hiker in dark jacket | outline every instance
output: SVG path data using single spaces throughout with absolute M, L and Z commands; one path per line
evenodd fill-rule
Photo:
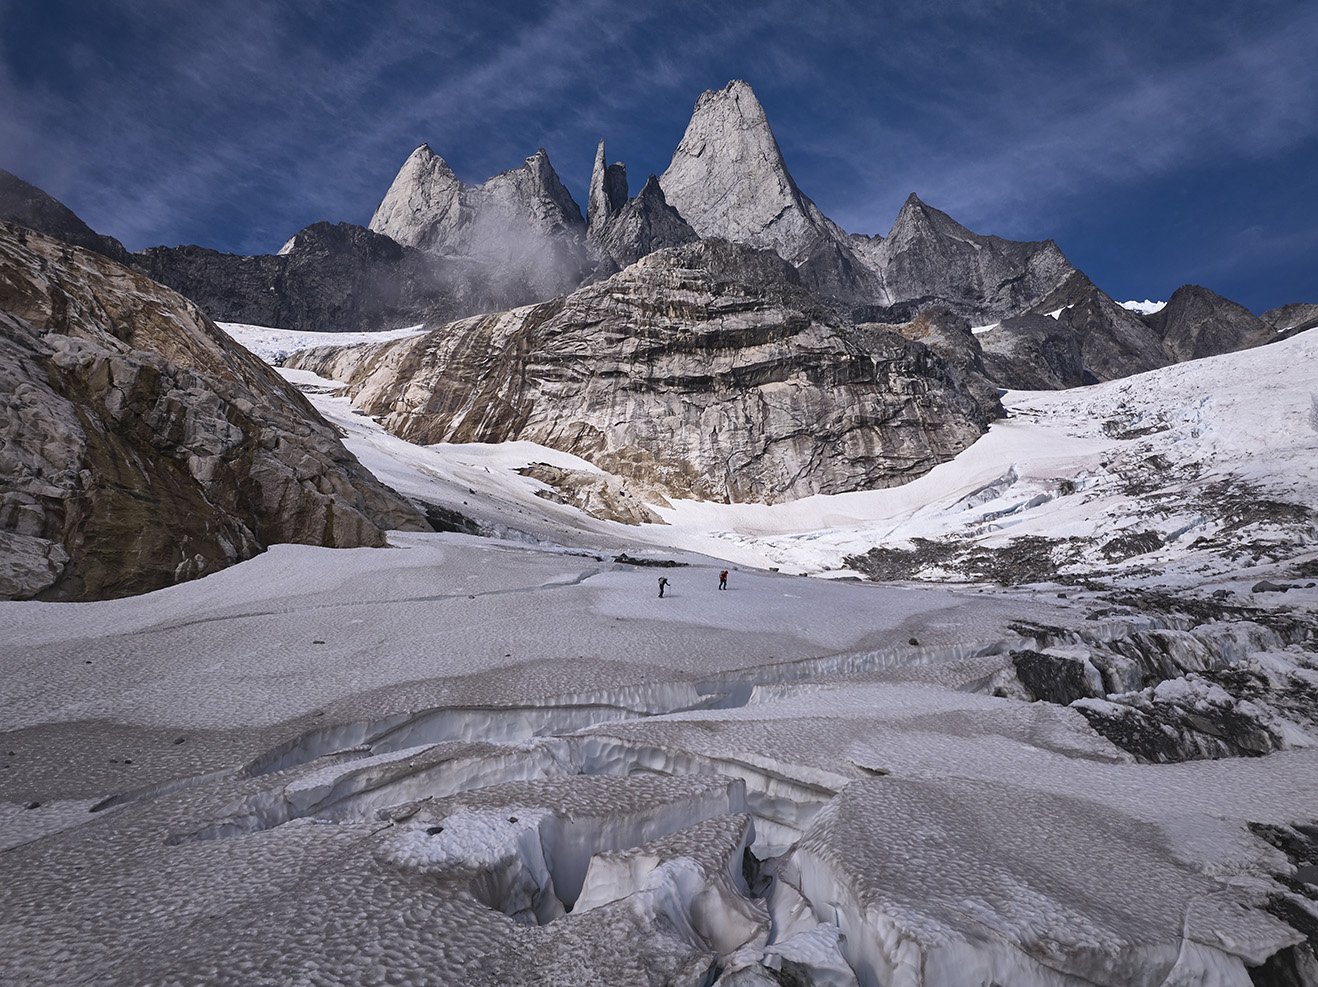
M 665 587 L 670 584 L 666 577 L 661 576 L 658 578 L 659 598 L 663 598 Z

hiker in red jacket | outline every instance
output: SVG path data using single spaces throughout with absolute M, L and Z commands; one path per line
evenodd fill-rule
M 724 570 L 720 572 L 719 578 L 720 580 L 718 589 L 726 591 L 727 587 L 728 570 Z

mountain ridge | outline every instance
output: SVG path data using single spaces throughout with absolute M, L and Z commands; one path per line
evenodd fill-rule
M 711 235 L 773 250 L 793 264 L 804 286 L 855 323 L 906 324 L 930 307 L 943 307 L 974 325 L 999 324 L 1001 329 L 981 340 L 990 348 L 1002 345 L 1024 315 L 1050 314 L 1077 338 L 1082 364 L 1079 375 L 1019 366 L 1032 346 L 989 362 L 1003 387 L 1020 387 L 1027 381 L 1105 380 L 1268 337 L 1253 322 L 1251 332 L 1203 332 L 1184 345 L 1120 306 L 1069 262 L 1054 240 L 1016 241 L 973 232 L 911 192 L 885 237 L 846 233 L 822 213 L 791 177 L 762 105 L 747 82 L 734 80 L 697 98 L 690 122 L 665 172 L 630 198 L 623 162 L 607 163 L 603 140 L 598 143 L 585 216 L 541 149 L 516 166 L 475 185 L 464 184 L 427 142 L 409 154 L 372 217 L 370 228 L 318 222 L 291 237 L 276 255 L 224 255 L 199 247 L 150 248 L 129 256 L 134 268 L 191 296 L 218 319 L 307 330 L 391 329 L 419 323 L 430 325 L 560 297 L 615 272 L 654 251 Z M 22 213 L 30 221 L 118 256 L 113 238 L 102 238 L 51 198 L 6 173 L 0 175 L 0 212 Z M 1276 316 L 1292 332 L 1314 320 L 1304 314 Z

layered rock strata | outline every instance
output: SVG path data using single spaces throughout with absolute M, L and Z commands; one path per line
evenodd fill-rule
M 996 419 L 1004 415 L 997 388 L 991 381 L 991 373 L 985 362 L 985 355 L 968 322 L 940 305 L 923 310 L 915 319 L 901 325 L 880 326 L 922 343 L 941 355 L 973 396 L 988 419 Z
M 654 253 L 621 273 L 549 303 L 462 321 L 411 339 L 347 350 L 307 352 L 290 363 L 349 383 L 354 404 L 404 438 L 423 443 L 526 439 L 579 455 L 606 470 L 679 497 L 766 502 L 898 484 L 914 478 L 969 446 L 986 428 L 986 416 L 946 362 L 931 350 L 891 332 L 851 327 L 801 287 L 795 270 L 771 252 L 708 240 Z
M 299 393 L 226 336 L 188 300 L 102 256 L 10 224 L 0 224 L 0 430 L 0 598 L 99 599 L 143 592 L 205 574 L 284 542 L 343 547 L 383 545 L 385 527 L 425 528 L 416 511 L 373 479 Z

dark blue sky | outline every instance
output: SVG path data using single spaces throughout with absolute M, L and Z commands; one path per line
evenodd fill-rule
M 609 159 L 625 161 L 634 194 L 649 172 L 664 171 L 700 92 L 743 77 L 760 97 L 798 186 L 847 231 L 885 234 L 911 190 L 975 231 L 1019 239 L 1055 238 L 1071 260 L 1118 300 L 1166 297 L 1182 283 L 1200 283 L 1257 311 L 1292 301 L 1318 302 L 1318 5 L 1310 0 L 1089 0 L 1085 2 L 815 2 L 699 3 L 286 0 L 0 0 L 0 165 L 49 191 L 100 232 L 118 236 L 129 248 L 190 242 L 241 253 L 272 252 L 301 227 L 321 219 L 366 223 L 409 151 L 425 140 L 469 183 L 518 165 L 540 146 L 583 206 L 597 139 L 607 139 Z

